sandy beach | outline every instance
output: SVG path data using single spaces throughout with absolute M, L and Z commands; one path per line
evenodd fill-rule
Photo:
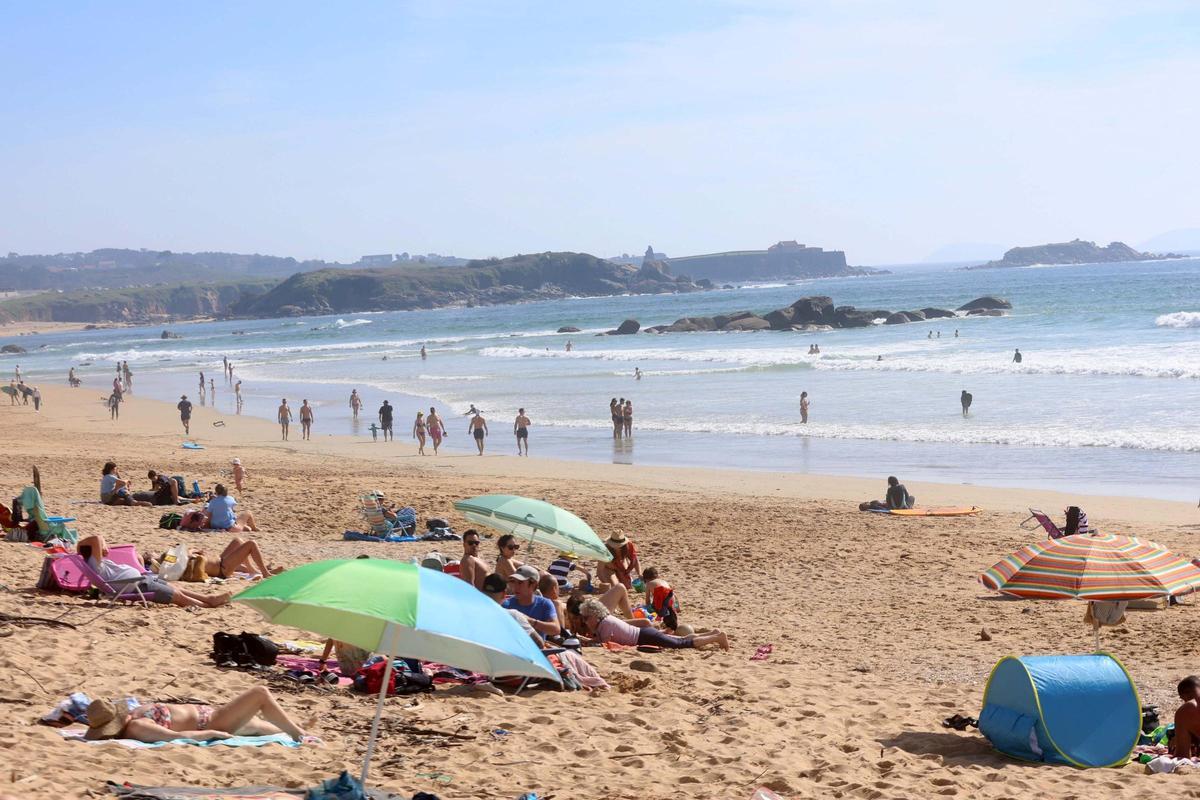
M 18 494 L 38 465 L 49 511 L 77 517 L 76 528 L 155 554 L 178 542 L 219 552 L 229 534 L 158 530 L 159 509 L 116 509 L 95 504 L 102 462 L 111 458 L 143 489 L 146 468 L 182 473 L 206 486 L 228 479 L 230 458 L 240 457 L 250 474 L 238 508 L 253 511 L 263 530 L 255 535 L 268 559 L 284 565 L 360 554 L 407 559 L 435 548 L 428 544 L 366 544 L 341 541 L 342 530 L 361 527 L 354 505 L 369 488 L 465 529 L 452 501 L 490 491 L 539 497 L 580 514 L 602 535 L 621 528 L 639 544 L 643 566 L 657 565 L 677 590 L 688 624 L 728 631 L 732 650 L 642 654 L 587 648 L 584 654 L 614 688 L 606 692 L 538 692 L 503 698 L 456 690 L 388 700 L 373 781 L 406 797 L 422 789 L 445 798 L 504 798 L 530 791 L 559 798 L 747 798 L 761 785 L 787 798 L 964 796 L 1142 797 L 1158 788 L 1138 765 L 1091 771 L 1019 763 L 995 753 L 979 733 L 947 731 L 939 721 L 957 712 L 977 716 L 988 671 L 1005 654 L 1090 653 L 1093 639 L 1080 602 L 999 602 L 976 582 L 979 572 L 1038 534 L 1017 527 L 1032 505 L 1060 517 L 1064 505 L 1081 504 L 1101 531 L 1139 535 L 1193 556 L 1200 513 L 1188 503 L 908 482 L 924 505 L 978 505 L 987 509 L 979 518 L 901 519 L 857 512 L 857 502 L 883 495 L 884 464 L 877 479 L 581 463 L 501 455 L 420 457 L 406 436 L 396 444 L 322 435 L 319 420 L 312 441 L 280 442 L 277 425 L 196 408 L 191 437 L 207 449 L 188 452 L 174 407 L 132 396 L 112 423 L 97 390 L 43 386 L 44 408 L 0 406 L 0 486 L 5 499 Z M 214 631 L 256 631 L 280 640 L 305 637 L 300 631 L 263 624 L 256 612 L 238 605 L 193 613 L 170 607 L 121 607 L 89 623 L 103 608 L 79 597 L 34 592 L 43 555 L 26 544 L 0 543 L 0 613 L 65 619 L 78 629 L 0 625 L 0 746 L 8 753 L 0 791 L 21 798 L 103 797 L 105 780 L 171 785 L 309 785 L 360 763 L 374 699 L 268 679 L 286 709 L 324 739 L 323 746 L 216 749 L 170 747 L 141 751 L 64 741 L 56 730 L 32 723 L 71 691 L 155 699 L 177 696 L 220 702 L 265 679 L 257 674 L 217 669 L 208 656 Z M 1192 600 L 1168 611 L 1131 613 L 1126 624 L 1103 632 L 1104 647 L 1125 662 L 1144 700 L 1174 711 L 1174 683 L 1192 671 L 1196 609 Z M 1196 776 L 1171 776 L 1172 790 L 1200 788 Z M 496 433 L 491 452 L 512 452 L 510 436 Z M 544 567 L 554 553 L 537 546 L 530 561 Z M 765 643 L 774 649 L 764 662 L 749 659 Z M 630 669 L 637 659 L 651 661 L 655 672 Z M 462 546 L 451 541 L 436 548 L 457 556 Z M 494 560 L 494 539 L 484 541 L 484 554 Z

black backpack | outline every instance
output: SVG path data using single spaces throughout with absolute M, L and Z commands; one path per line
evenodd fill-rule
M 213 643 L 212 658 L 220 666 L 254 667 L 259 666 L 273 666 L 276 662 L 279 650 L 275 643 L 265 637 L 244 632 L 240 636 L 222 632 L 213 633 Z
M 253 662 L 262 666 L 272 666 L 276 664 L 279 648 L 273 641 L 260 635 L 243 632 L 240 637 Z

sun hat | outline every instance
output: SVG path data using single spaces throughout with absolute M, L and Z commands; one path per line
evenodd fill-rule
M 112 738 L 121 732 L 128 720 L 128 711 L 124 703 L 116 704 L 106 699 L 98 699 L 89 704 L 86 714 L 89 726 L 84 738 L 92 739 Z
M 611 534 L 606 544 L 610 544 L 616 547 L 620 547 L 627 544 L 628 540 L 624 533 L 620 531 Z
M 579 556 L 575 553 L 567 550 L 560 550 L 558 554 L 560 557 L 572 560 L 577 560 Z
M 538 570 L 534 567 L 530 565 L 524 565 L 519 568 L 510 576 L 510 580 L 538 582 L 540 576 Z
M 233 458 L 231 464 L 241 466 L 241 463 L 240 458 Z

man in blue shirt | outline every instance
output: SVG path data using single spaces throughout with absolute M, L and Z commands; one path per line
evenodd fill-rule
M 544 635 L 554 635 L 560 633 L 561 629 L 556 607 L 552 600 L 536 593 L 536 587 L 539 577 L 538 569 L 529 565 L 522 565 L 508 579 L 508 586 L 514 593 L 502 603 L 505 608 L 519 611 L 528 617 L 534 629 Z

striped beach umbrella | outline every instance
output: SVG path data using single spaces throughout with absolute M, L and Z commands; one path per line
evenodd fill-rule
M 1126 536 L 1107 534 L 1083 534 L 1047 540 L 1024 546 L 980 575 L 980 582 L 986 587 L 1011 596 L 1032 599 L 1081 599 L 1090 601 L 1127 600 L 1181 595 L 1200 589 L 1200 569 L 1189 560 L 1155 543 Z

